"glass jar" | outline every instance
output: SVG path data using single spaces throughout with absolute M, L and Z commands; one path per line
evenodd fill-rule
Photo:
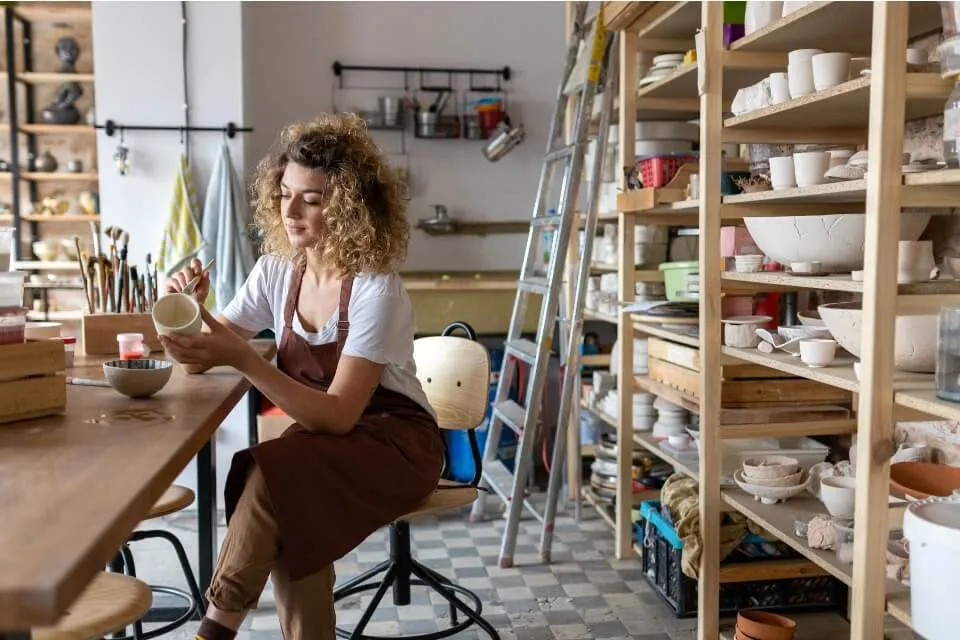
M 944 114 L 943 146 L 944 160 L 949 168 L 960 168 L 960 155 L 958 155 L 958 144 L 960 144 L 960 80 L 958 80 L 953 89 L 945 105 Z
M 939 313 L 938 324 L 938 342 L 935 379 L 937 397 L 949 401 L 960 402 L 960 307 L 942 307 Z

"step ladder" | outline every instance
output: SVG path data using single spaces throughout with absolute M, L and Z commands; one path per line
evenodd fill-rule
M 506 521 L 499 561 L 501 567 L 512 567 L 520 518 L 524 508 L 544 525 L 542 556 L 548 560 L 553 525 L 564 466 L 563 452 L 570 415 L 574 380 L 578 379 L 583 318 L 583 300 L 591 261 L 592 241 L 585 241 L 577 269 L 576 290 L 572 306 L 562 300 L 563 270 L 578 221 L 576 206 L 597 89 L 609 60 L 615 59 L 605 33 L 602 4 L 592 24 L 586 21 L 587 2 L 577 2 L 563 79 L 559 87 L 519 280 L 485 446 L 480 493 L 471 510 L 471 521 L 483 518 L 487 492 L 495 494 L 506 506 Z M 547 505 L 542 516 L 524 496 L 533 467 L 538 419 L 552 353 L 555 326 L 558 330 L 559 359 L 564 365 L 564 390 L 555 435 Z M 585 223 L 585 238 L 592 239 L 596 230 L 600 173 L 612 106 L 614 74 L 606 73 L 607 88 L 604 92 L 601 124 L 591 176 Z M 496 458 L 504 425 L 518 435 L 518 443 L 513 465 L 512 488 L 500 487 L 494 470 L 508 469 Z M 533 341 L 522 336 L 529 297 L 541 296 L 540 313 Z M 508 398 L 520 361 L 528 366 L 523 406 Z M 553 230 L 545 273 L 535 272 L 544 232 Z M 556 215 L 547 215 L 556 167 L 563 166 Z M 564 119 L 569 108 L 575 111 L 570 145 L 559 144 L 564 138 Z

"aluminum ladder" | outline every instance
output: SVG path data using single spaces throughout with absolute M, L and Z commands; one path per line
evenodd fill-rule
M 521 270 L 485 446 L 480 492 L 470 514 L 473 522 L 483 518 L 487 491 L 496 495 L 508 508 L 499 561 L 501 567 L 512 567 L 520 519 L 524 508 L 551 530 L 563 472 L 563 454 L 572 393 L 563 393 L 550 476 L 553 499 L 542 514 L 524 497 L 536 449 L 536 428 L 551 356 L 555 326 L 559 327 L 560 360 L 565 363 L 564 390 L 568 390 L 579 375 L 579 342 L 582 338 L 583 297 L 590 266 L 592 242 L 586 241 L 578 264 L 577 293 L 572 310 L 561 304 L 563 273 L 572 232 L 578 226 L 577 202 L 594 101 L 604 67 L 611 56 L 604 25 L 602 4 L 591 25 L 586 21 L 587 2 L 578 2 L 562 81 L 559 86 Z M 592 239 L 596 229 L 596 204 L 613 91 L 604 91 L 604 103 L 585 220 L 585 238 Z M 498 484 L 491 467 L 505 468 L 496 457 L 504 425 L 518 435 L 510 492 Z M 542 298 L 534 341 L 522 337 L 528 299 L 535 294 Z M 530 365 L 523 406 L 508 397 L 519 361 Z M 562 164 L 563 170 L 556 215 L 547 215 L 555 169 Z M 544 275 L 535 272 L 544 232 L 554 231 Z M 557 144 L 564 139 L 564 117 L 575 101 L 572 144 Z

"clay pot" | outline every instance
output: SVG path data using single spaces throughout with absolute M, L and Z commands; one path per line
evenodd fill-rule
M 796 628 L 796 622 L 790 618 L 769 612 L 746 609 L 738 611 L 737 622 L 737 630 L 741 635 L 758 640 L 793 640 Z
M 932 496 L 949 496 L 955 489 L 960 489 L 960 468 L 947 465 L 925 462 L 901 462 L 890 465 L 890 479 L 891 489 L 900 495 L 905 495 L 919 499 L 925 499 Z

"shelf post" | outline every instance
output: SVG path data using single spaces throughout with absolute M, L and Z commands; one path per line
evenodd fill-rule
M 851 638 L 855 640 L 873 640 L 884 636 L 886 567 L 884 560 L 888 534 L 889 461 L 885 451 L 894 431 L 893 406 L 893 351 L 897 290 L 897 260 L 901 207 L 901 172 L 905 111 L 906 75 L 905 52 L 909 17 L 909 2 L 874 2 L 868 148 L 870 169 L 867 179 L 863 303 L 862 356 L 858 410 L 857 476 L 856 491 Z
M 635 390 L 633 371 L 633 349 L 634 331 L 630 316 L 620 309 L 618 313 L 617 331 L 619 350 L 618 363 L 611 363 L 616 366 L 618 383 L 617 460 L 615 553 L 618 560 L 633 556 L 633 530 L 631 514 L 632 498 L 633 432 L 633 397 Z M 618 163 L 621 169 L 617 178 L 621 191 L 626 189 L 623 167 L 633 166 L 635 159 L 635 134 L 636 92 L 638 73 L 638 36 L 631 32 L 621 32 L 619 36 L 618 52 L 620 57 L 618 90 L 619 104 L 619 136 Z M 618 298 L 621 305 L 629 305 L 635 298 L 635 276 L 634 257 L 635 219 L 632 214 L 620 212 L 618 232 Z
M 698 72 L 705 81 L 700 83 L 700 155 L 699 159 L 700 195 L 699 221 L 700 315 L 699 327 L 701 370 L 699 381 L 700 408 L 699 471 L 699 510 L 702 545 L 699 572 L 698 605 L 698 640 L 715 640 L 719 635 L 719 595 L 720 559 L 719 554 L 721 501 L 720 490 L 721 338 L 721 293 L 720 252 L 723 82 L 723 48 L 722 44 L 723 2 L 701 2 L 701 43 L 698 47 Z

